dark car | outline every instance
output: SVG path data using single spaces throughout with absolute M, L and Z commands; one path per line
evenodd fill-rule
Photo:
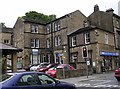
M 115 77 L 119 82 L 120 80 L 120 68 L 119 68 L 115 70 Z
M 51 68 L 59 65 L 58 63 L 52 63 L 54 64 L 49 64 L 49 65 L 37 68 L 37 71 L 40 72 L 44 72 L 49 71 L 47 70 Z
M 13 73 L 9 74 L 2 77 L 2 82 L 0 82 L 0 85 L 1 89 L 76 89 L 75 85 L 70 83 L 64 82 L 57 80 L 46 74 L 42 72 L 38 72 L 32 71 L 34 72 L 29 72 Z

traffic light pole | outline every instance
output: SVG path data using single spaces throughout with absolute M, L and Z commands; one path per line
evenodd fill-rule
M 87 58 L 84 58 L 86 62 L 86 75 L 88 79 L 88 74 L 89 76 L 88 72 L 88 69 Z
M 86 65 L 86 73 L 88 79 L 88 73 L 89 75 L 88 68 L 88 50 L 86 46 L 86 45 L 82 47 L 82 56 L 85 61 Z

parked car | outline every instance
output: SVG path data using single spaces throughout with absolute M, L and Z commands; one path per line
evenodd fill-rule
M 42 65 L 38 64 L 34 64 L 31 68 L 30 66 L 30 71 L 34 71 L 39 67 Z
M 58 66 L 58 63 L 51 63 L 53 64 L 49 64 L 49 65 L 37 68 L 37 71 L 40 72 L 44 72 L 49 71 L 47 70 L 53 67 Z
M 34 66 L 39 64 L 31 64 L 27 67 L 26 65 L 24 68 L 26 71 L 30 71 L 30 69 L 33 65 Z
M 32 71 L 30 72 L 24 72 L 14 73 L 10 73 L 2 77 L 2 82 L 0 82 L 0 85 L 1 89 L 77 89 L 74 84 L 69 83 L 60 81 L 55 79 L 48 75 L 42 72 L 36 72 Z
M 41 63 L 37 65 L 31 67 L 30 70 L 33 71 L 37 71 L 37 68 L 39 68 L 49 65 L 49 63 L 48 62 L 45 62 Z
M 115 70 L 115 77 L 119 82 L 120 80 L 120 68 L 119 68 Z
M 50 68 L 47 72 L 46 70 L 46 74 L 48 74 L 53 77 L 56 78 L 56 72 L 57 68 L 61 68 L 65 70 L 74 70 L 76 69 L 72 66 L 68 64 L 61 64 L 56 67 L 54 67 Z

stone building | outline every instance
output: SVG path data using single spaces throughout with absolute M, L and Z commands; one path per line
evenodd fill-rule
M 68 39 L 69 37 L 69 56 L 70 54 L 69 59 L 71 64 L 74 64 L 75 67 L 79 69 L 85 69 L 86 67 L 86 61 L 90 71 L 96 72 L 98 73 L 109 70 L 114 70 L 118 65 L 117 63 L 118 53 L 115 49 L 114 40 L 114 33 L 106 31 L 97 27 L 93 26 L 88 26 L 90 27 L 84 27 L 86 28 L 79 29 L 74 32 L 70 34 L 69 33 Z M 88 50 L 88 56 L 87 58 L 83 58 L 82 53 L 83 49 L 81 49 L 85 46 L 86 46 Z M 103 71 L 103 67 L 105 68 Z
M 84 69 L 86 68 L 86 64 L 88 65 L 89 71 L 94 72 L 100 73 L 100 72 L 113 70 L 120 65 L 119 63 L 120 57 L 120 17 L 117 15 L 113 13 L 114 9 L 109 9 L 106 11 L 100 11 L 98 5 L 95 5 L 93 13 L 87 17 L 78 10 L 75 11 L 71 13 L 67 14 L 48 23 L 44 24 L 37 22 L 30 21 L 19 17 L 16 22 L 13 29 L 14 29 L 13 34 L 14 45 L 19 48 L 21 48 L 24 50 L 20 53 L 18 53 L 18 62 L 22 64 L 24 65 L 22 66 L 27 66 L 30 64 L 37 64 L 42 62 L 57 63 L 68 63 L 74 66 L 75 68 L 80 69 Z M 88 58 L 83 58 L 82 51 L 83 46 L 86 46 L 88 50 Z
M 0 39 L 1 37 L 0 42 L 3 43 L 8 44 L 12 44 L 13 39 L 12 35 L 13 36 L 12 32 L 13 34 L 13 29 L 5 26 L 2 22 L 0 25 L 0 37 L 1 35 Z
M 120 30 L 119 25 L 120 27 L 120 17 L 115 14 L 114 14 L 112 9 L 107 10 L 106 12 L 100 11 L 99 10 L 99 6 L 95 4 L 94 11 L 90 16 L 89 15 L 85 23 L 85 27 L 81 29 L 78 29 L 74 32 L 68 35 L 69 41 L 69 56 L 70 54 L 69 58 L 70 62 L 73 62 L 77 68 L 85 68 L 86 63 L 87 61 L 90 70 L 94 72 L 94 71 L 98 73 L 105 71 L 113 70 L 117 67 L 119 66 L 119 58 L 120 60 L 119 54 L 120 50 L 119 48 L 120 42 L 119 38 L 120 38 L 119 32 Z M 85 60 L 82 56 L 82 48 L 83 46 L 87 46 L 88 50 L 88 58 L 86 59 Z
M 18 59 L 23 65 L 24 66 L 28 66 L 28 64 L 35 64 L 43 62 L 56 63 L 56 62 L 63 63 L 68 63 L 68 57 L 67 50 L 68 46 L 67 38 L 67 34 L 68 34 L 74 31 L 74 29 L 82 28 L 83 26 L 84 21 L 86 20 L 86 16 L 82 14 L 78 9 L 77 11 L 75 11 L 59 18 L 49 23 L 45 24 L 35 22 L 31 21 L 29 21 L 20 17 L 17 20 L 14 26 L 14 30 L 13 34 L 14 40 L 14 44 L 15 46 L 23 49 L 23 52 L 19 53 L 18 56 L 19 59 Z

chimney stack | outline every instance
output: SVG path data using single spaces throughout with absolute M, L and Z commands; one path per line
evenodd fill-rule
M 94 7 L 94 12 L 99 11 L 99 6 L 96 4 Z

